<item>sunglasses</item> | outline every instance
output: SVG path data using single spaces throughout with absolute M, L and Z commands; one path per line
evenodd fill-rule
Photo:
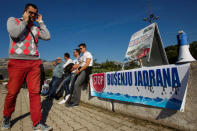
M 79 50 L 82 50 L 82 48 L 79 48 Z
M 31 15 L 35 15 L 33 16 L 38 17 L 38 13 L 35 13 L 31 11 L 29 11 L 30 16 Z

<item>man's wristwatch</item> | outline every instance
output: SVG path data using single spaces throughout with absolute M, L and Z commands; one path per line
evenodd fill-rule
M 40 23 L 44 22 L 45 21 L 41 20 L 39 21 L 37 22 Z

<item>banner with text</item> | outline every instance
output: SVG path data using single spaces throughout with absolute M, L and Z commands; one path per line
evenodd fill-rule
M 146 56 L 148 56 L 148 55 L 150 51 L 150 47 L 152 43 L 155 29 L 155 25 L 157 24 L 154 23 L 137 32 L 132 35 L 130 40 L 128 48 L 126 53 L 125 60 L 126 61 L 131 61 L 136 60 L 142 58 Z
M 148 26 L 142 29 L 135 33 L 131 36 L 130 40 L 126 53 L 124 60 L 124 63 L 128 63 L 127 64 L 132 61 L 140 60 L 141 66 L 156 66 L 165 65 L 169 64 L 165 50 L 163 46 L 163 45 L 160 34 L 159 29 L 156 23 L 153 23 Z
M 150 67 L 145 67 L 137 69 L 128 70 L 115 72 L 111 72 L 95 74 L 91 75 L 90 83 L 91 89 L 91 95 L 99 97 L 113 99 L 123 101 L 138 103 L 148 105 L 179 110 L 183 111 L 185 102 L 186 91 L 188 83 L 188 79 L 189 71 L 190 64 L 186 64 L 182 65 L 170 65 Z

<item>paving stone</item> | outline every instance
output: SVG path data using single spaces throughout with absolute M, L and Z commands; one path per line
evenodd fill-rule
M 86 128 L 83 128 L 75 130 L 76 131 L 90 131 Z
M 120 131 L 127 131 L 133 129 L 130 127 L 126 126 L 122 126 L 118 128 Z

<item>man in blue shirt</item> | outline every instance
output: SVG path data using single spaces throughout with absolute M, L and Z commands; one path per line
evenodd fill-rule
M 63 64 L 65 63 L 63 63 L 61 58 L 59 57 L 57 57 L 56 61 L 56 65 L 53 71 L 52 84 L 51 88 L 49 92 L 49 98 L 54 98 L 55 96 L 55 94 L 56 90 L 62 79 L 63 73 Z

